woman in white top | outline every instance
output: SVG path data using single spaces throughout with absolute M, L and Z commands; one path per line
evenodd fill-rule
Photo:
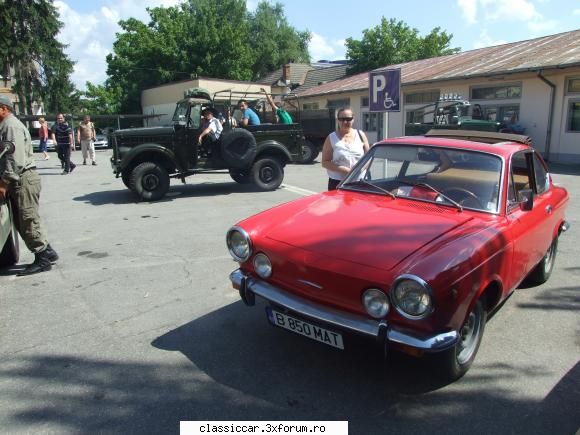
M 326 139 L 323 146 L 322 155 L 322 165 L 327 171 L 329 177 L 328 186 L 328 190 L 335 190 L 337 186 L 349 173 L 351 169 L 358 161 L 369 149 L 368 140 L 364 132 L 352 128 L 354 118 L 351 108 L 340 108 L 337 114 L 338 126 L 337 131 L 330 134 Z

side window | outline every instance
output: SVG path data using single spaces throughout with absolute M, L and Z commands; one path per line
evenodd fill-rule
M 533 180 L 531 176 L 531 160 L 525 155 L 530 153 L 521 152 L 514 155 L 511 162 L 511 170 L 512 186 L 508 186 L 514 192 L 508 192 L 509 199 L 516 202 L 523 200 L 522 196 L 520 194 L 522 190 L 532 189 L 533 184 Z
M 536 185 L 536 193 L 541 194 L 547 191 L 549 187 L 549 178 L 548 173 L 544 165 L 542 160 L 537 153 L 534 153 L 534 170 Z

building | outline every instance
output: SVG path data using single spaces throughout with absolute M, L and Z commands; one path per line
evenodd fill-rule
M 401 68 L 401 81 L 402 107 L 400 112 L 382 113 L 372 113 L 368 111 L 369 93 L 368 73 L 359 74 L 308 88 L 296 89 L 302 108 L 315 109 L 351 106 L 359 123 L 355 126 L 364 130 L 371 141 L 404 135 L 405 122 L 413 117 L 420 108 L 436 100 L 443 94 L 458 94 L 481 106 L 487 119 L 505 121 L 516 118 L 525 129 L 525 134 L 531 136 L 535 147 L 551 161 L 571 163 L 580 163 L 580 30 L 469 51 L 451 55 L 388 66 L 380 69 Z

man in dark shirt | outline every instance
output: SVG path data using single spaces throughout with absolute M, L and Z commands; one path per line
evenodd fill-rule
M 74 149 L 73 133 L 71 128 L 65 121 L 64 114 L 57 114 L 57 123 L 53 125 L 51 130 L 53 143 L 54 141 L 57 145 L 57 151 L 63 165 L 63 175 L 71 173 L 75 169 L 76 165 L 70 159 L 72 150 Z

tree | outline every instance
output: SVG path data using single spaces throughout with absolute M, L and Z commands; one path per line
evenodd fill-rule
M 295 62 L 310 63 L 310 58 L 308 51 L 308 44 L 311 38 L 310 31 L 299 32 L 289 25 L 284 15 L 283 5 L 277 3 L 271 6 L 267 1 L 263 1 L 258 4 L 255 14 L 250 14 L 249 19 L 250 32 L 248 37 L 252 50 L 253 63 L 252 68 L 253 78 L 256 79 L 264 76 L 288 62 Z
M 388 20 L 383 17 L 380 25 L 373 28 L 364 30 L 362 41 L 351 38 L 346 39 L 346 56 L 350 63 L 349 74 L 373 70 L 380 67 L 433 57 L 451 54 L 459 52 L 461 48 L 449 48 L 453 34 L 449 34 L 437 27 L 432 30 L 427 36 L 421 37 L 417 29 L 412 28 L 402 21 L 397 21 L 393 19 Z
M 63 23 L 59 21 L 58 12 L 50 0 L 0 0 L 2 11 L 0 18 L 1 37 L 0 44 L 0 70 L 7 78 L 13 70 L 13 90 L 18 96 L 20 113 L 30 114 L 34 102 L 44 101 L 46 111 L 67 111 L 73 108 L 77 95 L 70 79 L 74 63 L 70 61 L 64 52 L 65 46 L 57 41 L 56 37 Z

